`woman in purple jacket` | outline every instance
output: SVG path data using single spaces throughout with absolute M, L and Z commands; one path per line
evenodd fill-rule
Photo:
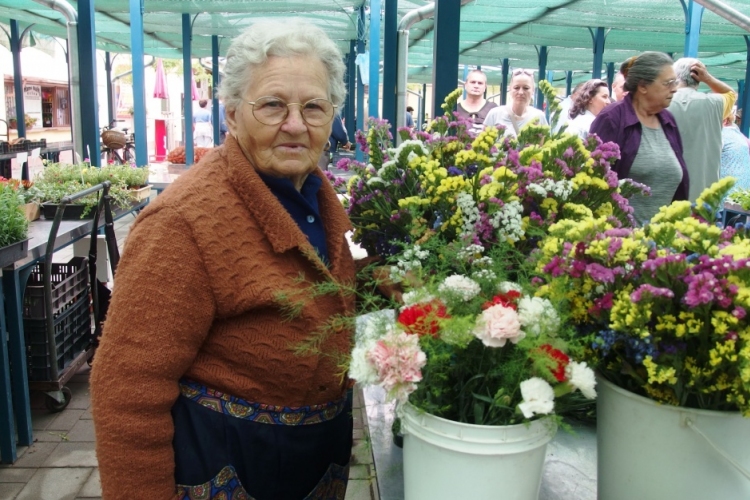
M 672 58 L 660 52 L 645 52 L 641 55 L 630 58 L 622 65 L 620 70 L 625 77 L 624 89 L 630 93 L 624 99 L 605 108 L 592 123 L 590 133 L 598 135 L 602 141 L 616 143 L 620 148 L 621 157 L 613 166 L 620 178 L 630 178 L 649 187 L 652 191 L 650 196 L 634 195 L 629 202 L 634 207 L 636 220 L 642 224 L 647 222 L 658 212 L 659 208 L 676 200 L 686 200 L 688 195 L 689 180 L 683 156 L 683 147 L 674 117 L 667 109 L 678 84 L 672 65 Z

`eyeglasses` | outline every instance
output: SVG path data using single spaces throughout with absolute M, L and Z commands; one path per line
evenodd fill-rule
M 659 82 L 664 86 L 670 88 L 675 87 L 678 85 L 679 81 L 678 79 L 671 79 L 667 81 Z
M 334 116 L 336 106 L 326 99 L 320 98 L 310 100 L 304 103 L 288 103 L 279 98 L 271 96 L 265 96 L 253 101 L 244 101 L 251 106 L 253 115 L 260 123 L 271 126 L 280 124 L 285 121 L 289 114 L 289 106 L 298 104 L 301 108 L 301 115 L 304 122 L 311 126 L 324 126 L 331 122 Z
M 533 77 L 533 72 L 525 69 L 517 69 L 512 72 L 512 76 L 516 76 L 520 74 L 525 74 L 525 75 Z

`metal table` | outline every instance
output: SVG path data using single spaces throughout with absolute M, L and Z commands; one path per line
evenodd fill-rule
M 40 156 L 48 160 L 55 162 L 59 162 L 59 156 L 60 152 L 68 150 L 73 150 L 73 143 L 70 141 L 61 141 L 63 142 L 48 143 L 46 147 L 40 149 Z M 18 154 L 23 153 L 31 153 L 26 151 L 24 152 L 18 152 L 0 153 L 0 162 L 5 161 L 9 161 L 17 157 Z M 28 162 L 24 162 L 22 166 L 22 179 L 29 180 L 28 169 Z M 7 168 L 10 169 L 9 165 Z
M 16 445 L 16 432 L 18 445 L 28 446 L 33 443 L 29 387 L 27 370 L 26 345 L 23 324 L 23 299 L 25 287 L 34 265 L 43 260 L 53 220 L 40 219 L 29 224 L 29 248 L 27 257 L 15 262 L 2 270 L 2 284 L 0 295 L 5 305 L 4 315 L 0 308 L 0 328 L 8 343 L 0 341 L 0 458 L 3 463 L 12 463 L 17 459 Z M 55 242 L 55 252 L 90 234 L 93 228 L 93 220 L 66 220 L 61 222 Z M 148 199 L 128 209 L 115 211 L 113 218 L 117 219 L 145 207 L 148 203 Z M 101 216 L 99 227 L 104 228 L 104 218 Z

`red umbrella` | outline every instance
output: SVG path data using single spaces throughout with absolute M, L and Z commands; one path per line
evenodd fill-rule
M 161 59 L 157 59 L 156 67 L 155 82 L 155 86 L 153 96 L 156 98 L 164 99 L 168 99 L 168 89 L 166 81 L 166 76 Z

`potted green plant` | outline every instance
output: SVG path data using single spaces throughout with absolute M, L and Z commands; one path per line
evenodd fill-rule
M 23 210 L 23 196 L 12 186 L 3 181 L 0 185 L 0 267 L 4 267 L 26 256 L 28 245 L 28 223 Z
M 43 174 L 35 180 L 35 186 L 36 199 L 42 206 L 45 218 L 53 218 L 57 207 L 63 197 L 88 188 L 107 180 L 111 182 L 110 194 L 113 209 L 128 209 L 135 204 L 140 202 L 134 188 L 142 187 L 148 177 L 148 167 L 135 168 L 129 165 L 110 165 L 98 168 L 85 163 L 72 165 L 62 164 L 47 164 Z M 96 193 L 78 200 L 65 210 L 64 218 L 81 218 L 91 214 L 91 210 L 96 204 L 99 198 Z
M 37 123 L 38 119 L 29 115 L 30 114 L 26 114 L 25 113 L 24 118 L 25 125 L 27 129 L 33 128 L 33 126 Z

